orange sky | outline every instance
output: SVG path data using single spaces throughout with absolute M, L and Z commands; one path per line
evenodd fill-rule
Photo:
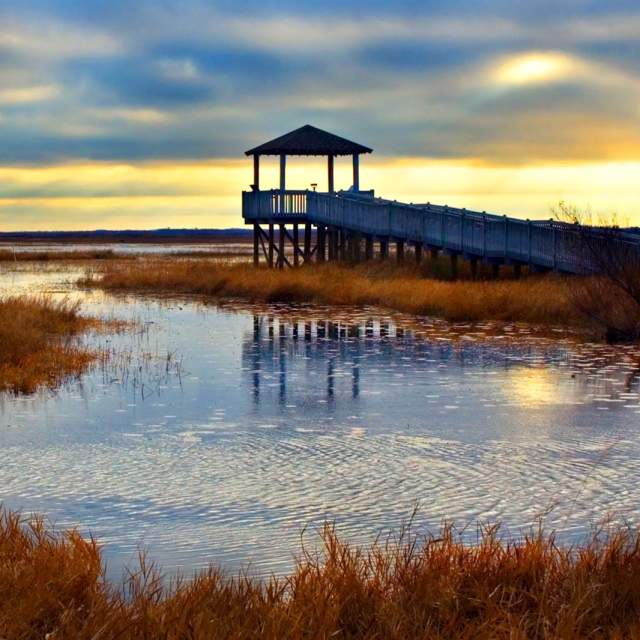
M 250 159 L 193 163 L 75 163 L 45 167 L 22 167 L 0 168 L 0 228 L 7 230 L 126 228 L 190 227 L 220 227 L 241 226 L 240 193 L 253 179 Z M 508 214 L 517 217 L 548 218 L 552 206 L 563 200 L 598 213 L 616 213 L 631 224 L 640 224 L 637 182 L 640 175 L 640 162 L 612 162 L 550 163 L 527 165 L 490 165 L 477 161 L 454 161 L 419 158 L 388 159 L 364 155 L 361 162 L 361 188 L 375 188 L 377 194 L 409 202 L 432 202 Z M 290 158 L 287 167 L 287 187 L 308 188 L 316 181 L 320 190 L 326 188 L 326 164 L 318 160 Z M 278 183 L 278 162 L 274 159 L 262 158 L 261 188 L 277 187 Z M 336 188 L 349 188 L 351 175 L 350 159 L 336 159 Z

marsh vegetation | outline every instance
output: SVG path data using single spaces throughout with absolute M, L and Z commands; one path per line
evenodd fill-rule
M 504 542 L 497 527 L 479 528 L 477 543 L 465 546 L 454 528 L 446 525 L 436 536 L 416 537 L 409 528 L 398 536 L 379 540 L 364 548 L 344 543 L 331 525 L 321 530 L 319 552 L 302 547 L 294 570 L 288 576 L 260 581 L 243 572 L 232 578 L 213 565 L 190 580 L 178 579 L 167 585 L 159 571 L 141 556 L 140 563 L 120 588 L 106 580 L 98 541 L 81 537 L 77 530 L 56 531 L 40 518 L 23 519 L 18 513 L 0 511 L 0 632 L 5 639 L 68 638 L 274 638 L 429 639 L 470 638 L 635 638 L 640 631 L 640 536 L 636 531 L 619 528 L 595 533 L 588 541 L 574 548 L 558 546 L 553 536 L 538 529 L 516 541 Z
M 504 320 L 551 325 L 569 325 L 585 326 L 585 317 L 570 303 L 566 278 L 557 277 L 534 277 L 518 280 L 514 279 L 473 281 L 465 280 L 451 281 L 425 277 L 416 267 L 400 268 L 388 263 L 374 263 L 352 266 L 330 264 L 292 270 L 271 270 L 244 264 L 228 264 L 203 260 L 179 262 L 159 259 L 123 264 L 109 263 L 83 281 L 84 286 L 95 286 L 111 291 L 131 291 L 202 295 L 217 298 L 240 298 L 252 301 L 311 303 L 331 305 L 377 306 L 420 315 L 439 317 L 454 321 Z
M 67 377 L 80 375 L 94 359 L 95 355 L 78 344 L 74 338 L 96 322 L 80 315 L 78 305 L 65 301 L 53 301 L 48 297 L 0 297 L 0 390 L 29 393 L 41 387 L 54 387 Z

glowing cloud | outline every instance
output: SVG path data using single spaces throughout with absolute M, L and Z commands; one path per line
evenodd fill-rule
M 535 83 L 552 82 L 570 77 L 578 72 L 583 66 L 578 60 L 565 54 L 553 52 L 533 52 L 509 57 L 500 61 L 493 71 L 493 80 L 497 83 L 503 85 L 523 85 Z

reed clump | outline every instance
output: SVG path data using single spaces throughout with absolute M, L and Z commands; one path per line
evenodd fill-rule
M 219 298 L 238 298 L 254 301 L 379 306 L 413 314 L 435 316 L 454 321 L 478 321 L 487 320 L 518 321 L 549 325 L 584 325 L 585 319 L 568 300 L 566 279 L 558 276 L 531 277 L 522 279 L 449 281 L 426 277 L 416 268 L 399 268 L 388 263 L 375 263 L 347 266 L 331 264 L 281 270 L 258 268 L 245 264 L 228 264 L 203 260 L 184 262 L 165 260 L 145 260 L 127 264 L 109 263 L 98 273 L 85 279 L 83 284 L 113 291 L 130 291 L 204 295 Z
M 331 525 L 322 531 L 322 548 L 317 554 L 302 552 L 290 576 L 260 581 L 244 573 L 232 578 L 213 566 L 188 581 L 179 579 L 169 583 L 142 558 L 139 570 L 132 572 L 120 588 L 106 580 L 99 546 L 94 539 L 84 539 L 75 531 L 56 532 L 39 517 L 27 519 L 3 509 L 0 513 L 0 637 L 6 639 L 122 639 L 153 638 L 207 640 L 229 638 L 300 639 L 304 638 L 387 639 L 517 638 L 521 639 L 640 638 L 640 534 L 626 528 L 597 533 L 580 547 L 561 547 L 552 536 L 537 530 L 515 542 L 504 542 L 496 528 L 484 528 L 475 545 L 464 545 L 452 527 L 444 527 L 440 534 L 422 539 L 405 535 L 360 548 L 342 542 Z
M 41 297 L 0 297 L 0 389 L 29 394 L 42 386 L 53 387 L 65 378 L 82 373 L 94 359 L 94 354 L 76 344 L 74 337 L 92 324 L 91 320 L 80 315 L 78 306 L 67 301 L 55 301 Z

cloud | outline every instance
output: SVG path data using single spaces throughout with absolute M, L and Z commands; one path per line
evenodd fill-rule
M 10 105 L 48 101 L 59 95 L 59 87 L 52 85 L 36 85 L 32 86 L 0 89 L 0 105 Z
M 559 158 L 640 157 L 639 74 L 635 44 L 640 33 L 640 13 L 628 2 L 618 3 L 616 11 L 599 4 L 538 2 L 526 4 L 489 0 L 476 7 L 460 1 L 415 3 L 345 2 L 211 3 L 195 0 L 153 2 L 36 0 L 28 8 L 7 2 L 0 11 L 0 115 L 0 163 L 53 163 L 74 158 L 125 161 L 235 157 L 251 146 L 308 121 L 371 145 L 383 155 L 477 158 L 498 164 Z

